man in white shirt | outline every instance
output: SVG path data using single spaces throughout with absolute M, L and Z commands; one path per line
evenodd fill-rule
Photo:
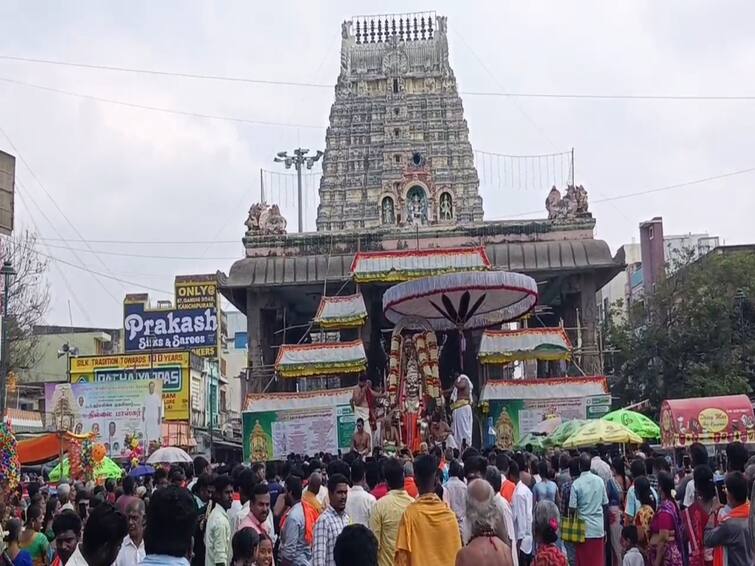
M 449 466 L 449 478 L 444 487 L 443 496 L 443 500 L 451 509 L 455 513 L 460 525 L 464 523 L 466 511 L 466 506 L 467 486 L 464 480 L 464 470 L 461 464 L 456 460 L 452 460 Z
M 137 498 L 131 501 L 126 508 L 126 515 L 128 522 L 128 534 L 124 539 L 120 550 L 115 562 L 115 566 L 138 566 L 143 560 L 145 556 L 145 552 L 143 538 L 145 523 L 145 505 L 143 500 Z
M 214 497 L 214 507 L 207 520 L 205 531 L 205 566 L 229 566 L 232 558 L 231 540 L 232 536 L 231 526 L 227 512 L 231 506 L 233 494 L 232 482 L 228 476 L 219 476 L 214 483 L 215 490 Z
M 376 498 L 366 490 L 365 471 L 365 467 L 362 461 L 358 459 L 351 464 L 351 476 L 352 486 L 349 491 L 346 503 L 346 513 L 350 518 L 352 524 L 361 524 L 368 527 L 371 513 L 376 502 Z
M 602 479 L 606 486 L 613 476 L 610 465 L 603 460 L 600 456 L 600 452 L 598 448 L 594 448 L 591 452 L 591 471 Z
M 509 465 L 508 479 L 516 484 L 512 500 L 513 524 L 515 535 L 512 539 L 516 538 L 516 545 L 518 552 L 519 564 L 522 566 L 527 566 L 531 563 L 533 547 L 532 527 L 533 517 L 533 498 L 532 493 L 528 487 L 519 479 L 520 471 L 517 462 L 513 461 Z

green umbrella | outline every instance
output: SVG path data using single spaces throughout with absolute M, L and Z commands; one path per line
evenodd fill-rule
M 602 419 L 612 422 L 624 425 L 644 439 L 651 439 L 660 438 L 660 429 L 658 425 L 645 415 L 637 412 L 625 409 L 619 409 L 603 416 Z
M 570 436 L 579 430 L 582 426 L 589 421 L 578 419 L 572 419 L 574 420 L 565 421 L 558 427 L 545 439 L 544 444 L 547 447 L 561 446 Z
M 118 479 L 123 476 L 124 471 L 119 465 L 109 458 L 105 457 L 100 465 L 96 469 L 96 478 L 107 478 Z M 58 464 L 50 471 L 49 476 L 50 482 L 56 483 L 61 480 L 60 464 Z M 65 478 L 70 479 L 70 465 L 67 456 L 63 461 L 63 474 Z
M 523 448 L 528 444 L 532 445 L 533 450 L 542 452 L 544 449 L 543 442 L 546 438 L 545 435 L 540 435 L 534 434 L 530 432 L 524 435 L 517 444 L 518 447 Z

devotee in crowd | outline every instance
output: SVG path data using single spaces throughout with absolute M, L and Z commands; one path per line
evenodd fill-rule
M 623 553 L 623 557 L 622 566 L 645 566 L 645 557 L 642 552 L 638 547 L 638 539 L 637 530 L 635 525 L 623 526 L 621 542 Z
M 414 475 L 414 464 L 410 461 L 404 462 L 404 483 L 405 489 L 410 496 L 416 499 L 419 495 L 419 492 Z
M 112 566 L 119 552 L 122 542 L 128 531 L 127 519 L 111 505 L 103 503 L 93 509 L 84 527 L 82 540 L 64 566 Z
M 415 566 L 419 565 L 452 566 L 455 562 L 455 557 L 461 546 L 461 541 L 458 523 L 455 515 L 441 500 L 435 493 L 435 481 L 437 464 L 434 458 L 428 455 L 417 458 L 414 463 L 415 476 L 420 498 L 406 508 L 399 525 L 396 547 L 395 566 Z
M 172 486 L 160 490 L 151 497 L 146 513 L 147 517 L 144 538 L 146 555 L 141 566 L 188 566 L 192 551 L 192 538 L 195 531 L 197 519 L 197 512 L 196 505 L 188 491 Z
M 603 507 L 608 505 L 605 483 L 600 477 L 591 472 L 591 456 L 584 452 L 579 456 L 580 476 L 573 482 L 570 494 L 569 507 L 575 510 L 578 518 L 585 522 L 586 528 L 585 541 L 576 544 L 576 566 L 594 566 L 597 555 L 601 557 L 605 555 L 604 542 L 604 520 Z M 515 515 L 517 511 L 515 507 Z
M 550 469 L 546 460 L 540 460 L 537 465 L 540 479 L 535 485 L 532 490 L 534 503 L 536 504 L 541 501 L 549 501 L 556 504 L 558 499 L 558 488 L 555 482 L 552 470 Z
M 456 515 L 459 524 L 463 524 L 466 508 L 466 496 L 467 488 L 464 476 L 464 468 L 459 461 L 453 460 L 449 465 L 449 478 L 444 486 L 443 495 L 443 500 L 451 509 Z
M 650 538 L 650 526 L 657 507 L 657 502 L 647 477 L 641 476 L 635 480 L 633 485 L 635 497 L 639 506 L 636 512 L 633 523 L 636 527 L 638 532 L 638 543 L 641 548 L 647 555 Z
M 250 527 L 246 527 L 237 531 L 232 538 L 232 566 L 255 566 L 255 561 L 260 538 L 258 533 Z
M 319 516 L 323 511 L 323 507 L 318 497 L 321 488 L 322 480 L 322 475 L 318 472 L 313 472 L 309 477 L 306 489 L 302 497 L 302 500 L 313 507 Z
M 44 517 L 42 508 L 38 505 L 33 505 L 27 509 L 26 516 L 26 522 L 19 538 L 19 545 L 22 550 L 26 550 L 32 558 L 32 562 L 34 566 L 45 566 L 47 563 L 47 555 L 49 543 L 46 535 L 41 532 Z
M 300 477 L 290 475 L 284 483 L 284 495 L 288 509 L 281 519 L 280 526 L 280 558 L 281 566 L 309 566 L 311 562 L 312 546 L 314 534 L 314 525 L 319 515 L 312 506 L 302 501 L 302 486 Z
M 491 486 L 495 493 L 494 499 L 500 515 L 502 516 L 508 540 L 504 540 L 509 546 L 509 551 L 511 555 L 513 565 L 518 566 L 518 553 L 516 552 L 514 536 L 513 511 L 508 501 L 500 493 L 501 489 L 502 477 L 496 466 L 488 466 L 486 470 L 485 479 Z
M 689 452 L 690 463 L 693 474 L 688 474 L 679 482 L 679 492 L 683 495 L 682 504 L 685 508 L 694 505 L 696 493 L 696 488 L 693 475 L 698 466 L 702 466 L 709 467 L 707 449 L 700 443 L 697 442 L 690 445 Z
M 372 441 L 371 434 L 365 428 L 365 422 L 363 418 L 358 418 L 356 422 L 356 428 L 352 440 L 352 450 L 363 458 L 369 456 L 372 452 Z
M 575 457 L 570 457 L 568 467 L 569 479 L 562 481 L 559 491 L 560 506 L 559 509 L 561 517 L 567 517 L 572 513 L 569 506 L 572 485 L 574 480 L 578 478 L 580 474 L 579 467 L 579 459 Z M 576 546 L 573 542 L 567 541 L 563 541 L 563 543 L 570 566 L 576 565 Z
M 60 510 L 62 511 L 66 510 L 75 511 L 72 502 L 70 501 L 71 487 L 68 483 L 63 482 L 58 485 L 57 490 L 57 496 L 60 501 L 61 505 Z
M 717 495 L 711 468 L 706 463 L 695 467 L 693 473 L 693 480 L 694 496 L 691 504 L 686 507 L 682 513 L 685 539 L 688 543 L 689 551 L 689 566 L 705 566 L 713 563 L 713 549 L 706 549 L 704 545 L 704 532 L 707 525 L 709 516 L 714 513 L 717 506 Z
M 346 512 L 351 520 L 352 524 L 360 524 L 368 527 L 371 512 L 376 502 L 376 498 L 366 490 L 365 468 L 364 464 L 360 459 L 356 459 L 351 465 L 351 487 L 349 491 L 346 503 Z
M 625 474 L 625 468 L 623 458 L 616 456 L 611 460 L 611 477 L 607 484 L 608 510 L 608 535 L 607 542 L 609 549 L 611 560 L 610 566 L 621 566 L 622 560 L 621 534 L 622 526 L 621 521 L 624 498 L 624 494 L 628 486 L 628 481 Z
M 683 566 L 683 559 L 684 553 L 681 518 L 678 505 L 673 496 L 674 484 L 673 477 L 668 472 L 661 470 L 657 475 L 660 500 L 652 520 L 650 530 L 649 553 L 648 557 L 652 564 L 660 566 Z
M 145 525 L 145 506 L 144 501 L 138 498 L 133 498 L 125 509 L 125 514 L 128 524 L 128 533 L 124 539 L 114 566 L 139 566 L 143 560 L 146 554 L 144 548 L 143 537 Z
M 353 524 L 345 527 L 337 537 L 334 549 L 334 560 L 335 566 L 378 566 L 378 543 L 374 534 L 365 526 L 361 524 Z
M 383 471 L 389 491 L 386 495 L 376 502 L 372 510 L 369 525 L 377 540 L 378 546 L 378 566 L 392 566 L 394 562 L 399 525 L 405 510 L 415 500 L 405 491 L 403 465 L 395 457 L 384 460 Z
M 273 542 L 268 536 L 263 534 L 264 535 L 260 535 L 260 542 L 257 551 L 257 560 L 254 566 L 273 566 L 274 562 L 274 555 Z
M 634 520 L 637 513 L 641 505 L 635 495 L 637 480 L 642 477 L 647 477 L 645 461 L 640 458 L 635 458 L 630 465 L 630 471 L 634 484 L 628 489 L 626 497 L 626 503 L 624 512 L 625 516 L 625 524 L 631 524 Z M 650 485 L 650 489 L 654 500 L 657 501 L 658 497 L 656 490 Z M 640 538 L 643 536 L 640 532 Z M 650 481 L 648 478 L 648 485 Z
M 451 393 L 452 425 L 452 433 L 456 444 L 460 450 L 472 446 L 473 413 L 471 403 L 471 398 L 473 390 L 473 385 L 469 377 L 464 374 L 461 374 L 456 377 Z
M 370 413 L 376 399 L 383 395 L 375 391 L 372 388 L 371 382 L 365 374 L 360 375 L 359 381 L 353 390 L 350 402 L 358 421 L 362 420 L 363 430 L 370 438 L 372 435 L 372 429 L 370 423 Z
M 533 529 L 537 549 L 532 566 L 568 566 L 568 561 L 562 549 L 557 544 L 560 525 L 560 515 L 558 507 L 554 502 L 547 499 L 537 503 L 533 513 L 534 518 Z
M 81 520 L 77 514 L 70 510 L 64 510 L 54 517 L 52 527 L 54 535 L 55 557 L 51 566 L 64 566 L 68 561 L 78 545 L 81 536 L 82 524 Z
M 231 506 L 233 494 L 233 489 L 230 477 L 226 475 L 221 475 L 214 480 L 214 504 L 206 523 L 205 534 L 205 566 L 229 565 L 232 557 L 231 543 L 232 533 L 230 522 L 227 513 Z
M 54 518 L 59 512 L 61 506 L 58 498 L 50 498 L 46 500 L 45 511 L 42 530 L 50 543 L 54 540 L 52 525 Z
M 272 539 L 274 535 L 270 501 L 270 495 L 268 487 L 266 483 L 256 483 L 251 489 L 249 504 L 249 510 L 245 517 L 241 520 L 238 526 L 238 530 L 246 528 L 252 528 L 259 535 L 265 534 Z
M 515 488 L 512 498 L 512 509 L 514 520 L 514 535 L 511 540 L 516 540 L 516 547 L 520 566 L 527 566 L 531 563 L 533 549 L 532 522 L 533 499 L 531 490 L 521 481 L 518 463 L 513 460 L 509 466 L 508 479 L 515 484 Z
M 741 472 L 737 471 L 728 472 L 725 480 L 727 504 L 730 510 L 722 517 L 711 514 L 705 529 L 704 538 L 704 546 L 714 550 L 714 564 L 723 564 L 727 566 L 744 566 L 753 564 L 753 533 L 749 530 L 748 522 L 750 515 L 750 504 L 747 500 L 747 480 Z
M 139 499 L 136 495 L 135 491 L 136 489 L 136 483 L 133 477 L 129 476 L 126 476 L 123 481 L 122 485 L 123 493 L 115 502 L 116 509 L 123 514 L 126 515 L 128 506 L 134 501 Z
M 314 528 L 314 540 L 312 554 L 312 566 L 335 566 L 333 552 L 338 535 L 350 522 L 349 517 L 345 510 L 346 506 L 349 487 L 347 478 L 341 474 L 329 475 L 328 484 L 328 490 L 329 504 L 326 510 L 320 515 Z
M 4 557 L 11 562 L 5 566 L 32 566 L 32 558 L 29 552 L 20 548 L 19 539 L 22 529 L 22 524 L 20 520 L 14 518 L 8 520 L 4 527 L 5 535 L 4 540 L 5 546 Z
M 456 557 L 456 566 L 478 566 L 482 564 L 493 566 L 509 566 L 513 564 L 511 557 L 511 549 L 507 542 L 508 538 L 501 514 L 494 501 L 495 492 L 489 483 L 481 479 L 475 479 L 468 485 L 466 501 L 465 538 L 468 538 L 464 547 L 459 550 Z

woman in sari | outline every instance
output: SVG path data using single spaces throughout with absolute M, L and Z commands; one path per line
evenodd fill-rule
M 43 524 L 43 512 L 42 508 L 36 505 L 32 505 L 27 511 L 27 519 L 26 524 L 19 538 L 19 544 L 20 548 L 27 551 L 31 556 L 34 566 L 46 566 L 48 563 L 48 552 L 49 542 L 46 536 L 41 531 Z
M 638 538 L 638 547 L 647 557 L 648 545 L 650 538 L 650 526 L 656 510 L 656 501 L 651 488 L 649 480 L 644 476 L 640 476 L 635 480 L 634 485 L 635 496 L 640 506 L 634 518 L 634 523 L 637 528 Z
M 680 511 L 673 495 L 674 485 L 673 477 L 667 472 L 659 472 L 658 477 L 659 496 L 661 500 L 651 523 L 650 531 L 649 556 L 651 566 L 683 566 L 683 537 Z
M 707 465 L 700 465 L 695 468 L 693 474 L 695 497 L 693 504 L 682 512 L 682 519 L 685 535 L 689 548 L 689 566 L 713 566 L 713 549 L 704 547 L 703 540 L 705 527 L 711 514 L 716 514 L 718 503 L 712 469 Z

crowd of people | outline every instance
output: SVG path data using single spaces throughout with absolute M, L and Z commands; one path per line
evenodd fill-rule
M 749 501 L 755 472 L 755 460 L 741 443 L 731 443 L 722 457 L 713 461 L 704 446 L 693 443 L 679 468 L 648 450 L 631 454 L 610 453 L 601 447 L 578 452 L 554 451 L 544 456 L 492 449 L 484 451 L 434 448 L 413 456 L 405 451 L 394 457 L 354 452 L 345 455 L 289 456 L 287 461 L 212 467 L 203 457 L 196 457 L 193 466 L 157 470 L 154 477 L 107 482 L 103 485 L 61 483 L 54 487 L 32 479 L 2 497 L 4 566 L 412 566 L 736 566 L 753 565 L 753 521 Z

